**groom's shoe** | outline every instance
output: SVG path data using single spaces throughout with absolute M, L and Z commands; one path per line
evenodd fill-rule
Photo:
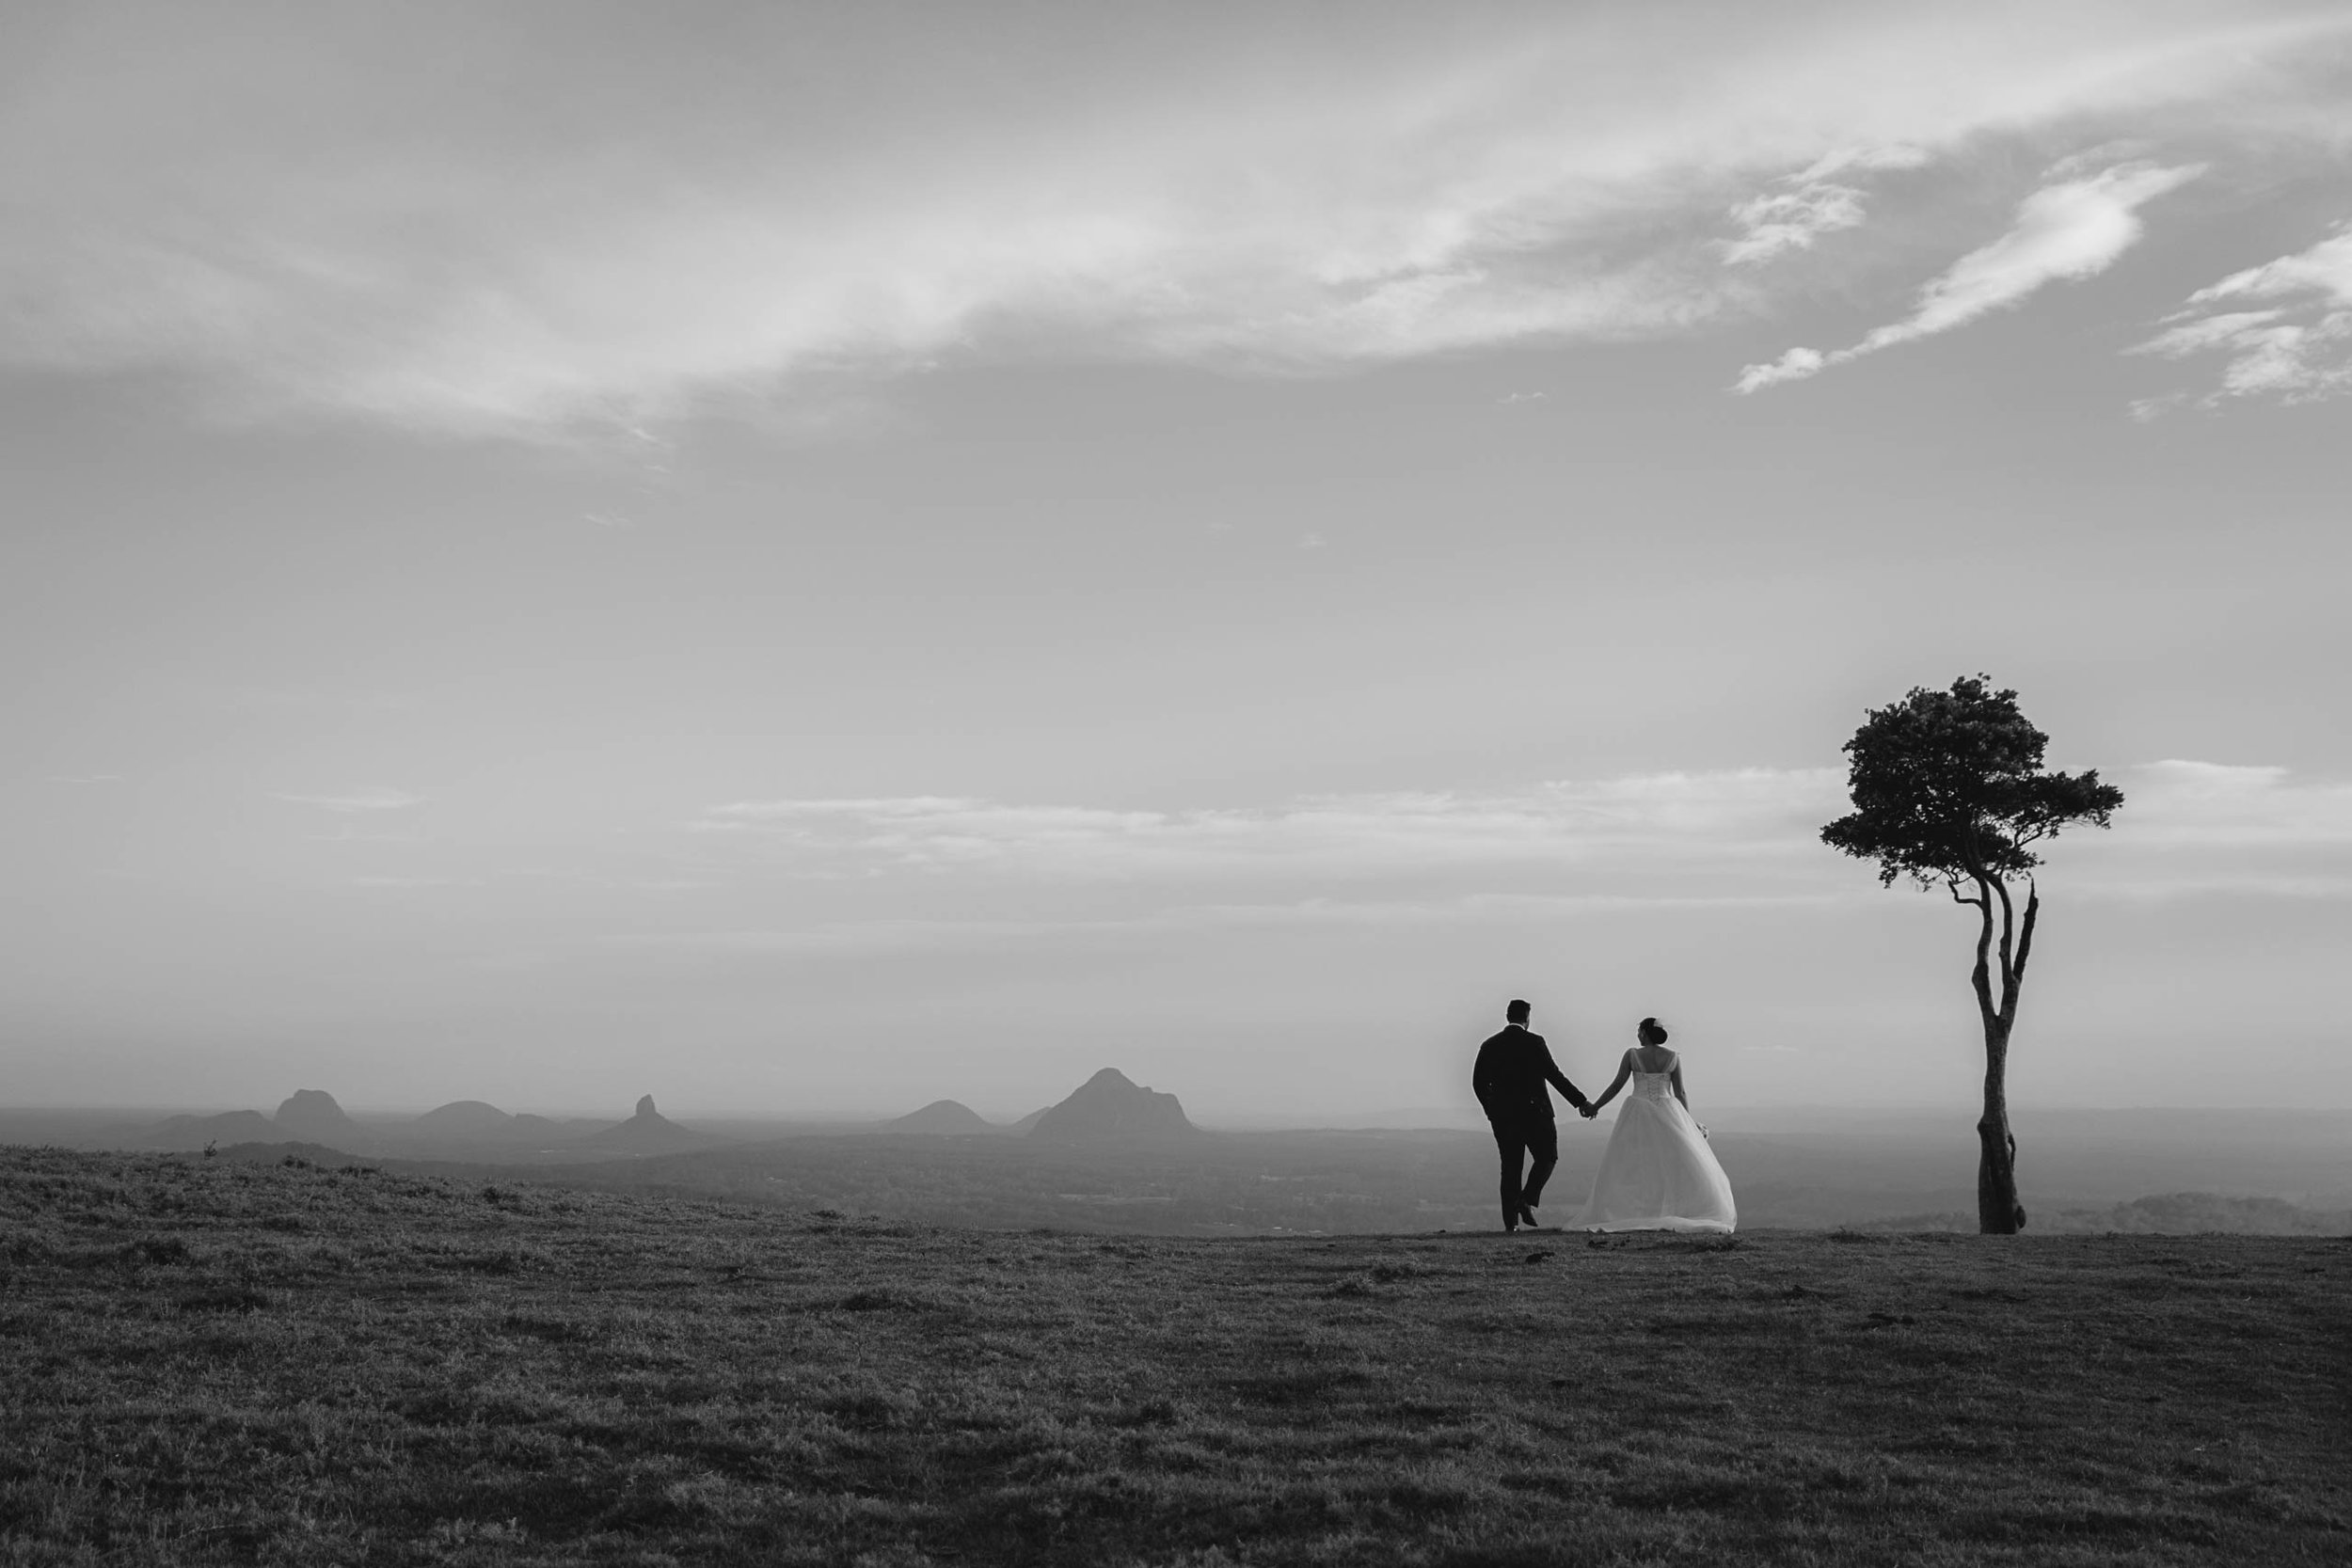
M 1525 1228 L 1534 1229 L 1540 1228 L 1540 1225 L 1532 1208 L 1524 1205 L 1519 1212 L 1519 1222 Z

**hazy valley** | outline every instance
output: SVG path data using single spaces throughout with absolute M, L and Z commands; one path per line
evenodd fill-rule
M 455 1101 L 419 1117 L 351 1116 L 326 1091 L 299 1090 L 269 1116 L 254 1111 L 135 1118 L 115 1113 L 0 1112 L 0 1141 L 94 1149 L 215 1151 L 241 1160 L 363 1161 L 483 1180 L 513 1179 L 602 1191 L 692 1194 L 799 1211 L 821 1210 L 946 1225 L 1194 1235 L 1409 1232 L 1480 1228 L 1493 1223 L 1493 1148 L 1484 1132 L 1455 1127 L 1221 1131 L 1195 1126 L 1178 1100 L 1105 1068 L 1057 1103 L 1001 1125 L 946 1100 L 881 1122 L 674 1121 L 647 1096 L 621 1119 L 515 1115 L 479 1101 Z M 2352 1112 L 2025 1111 L 2017 1117 L 2032 1227 L 2044 1231 L 2352 1233 Z M 1713 1117 L 1713 1145 L 1737 1187 L 1743 1227 L 1971 1229 L 1975 1141 L 1968 1112 L 1856 1113 L 1732 1112 Z M 1543 1218 L 1556 1225 L 1573 1216 L 1599 1160 L 1609 1124 L 1566 1117 Z

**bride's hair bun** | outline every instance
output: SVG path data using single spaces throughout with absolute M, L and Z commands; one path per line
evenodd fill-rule
M 1647 1017 L 1641 1021 L 1639 1027 L 1639 1037 L 1645 1045 L 1654 1046 L 1663 1045 L 1670 1037 L 1668 1032 L 1655 1017 Z

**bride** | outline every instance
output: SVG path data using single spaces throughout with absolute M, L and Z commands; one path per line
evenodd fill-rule
M 1737 1224 L 1732 1188 L 1688 1108 L 1677 1053 L 1666 1049 L 1667 1032 L 1655 1018 L 1645 1018 L 1638 1028 L 1639 1046 L 1626 1052 L 1613 1083 L 1583 1112 L 1589 1118 L 1613 1101 L 1630 1080 L 1634 1087 L 1618 1116 L 1589 1200 L 1568 1227 L 1610 1231 L 1642 1229 L 1730 1232 Z

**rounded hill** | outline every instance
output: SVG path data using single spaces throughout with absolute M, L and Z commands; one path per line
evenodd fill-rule
M 943 1099 L 930 1103 L 914 1112 L 884 1122 L 882 1129 L 885 1132 L 931 1135 L 946 1135 L 997 1132 L 1001 1130 L 958 1101 Z
M 515 1130 L 516 1117 L 486 1102 L 469 1100 L 446 1103 L 419 1117 L 409 1130 L 418 1135 L 452 1139 L 494 1138 L 508 1135 Z

